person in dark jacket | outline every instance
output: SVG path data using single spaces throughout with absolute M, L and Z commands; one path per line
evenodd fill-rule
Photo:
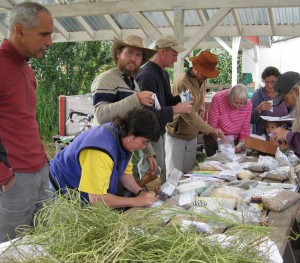
M 276 129 L 273 133 L 274 133 L 273 141 L 276 142 L 281 149 L 285 149 L 287 148 L 293 151 L 300 158 L 300 95 L 299 97 L 300 89 L 300 74 L 297 72 L 289 71 L 280 75 L 277 80 L 274 88 L 277 93 L 277 97 L 273 103 L 278 106 L 283 100 L 288 107 L 295 109 L 294 116 L 295 118 L 292 126 L 292 130 L 287 130 L 281 127 Z
M 52 45 L 53 19 L 48 9 L 37 3 L 24 2 L 12 8 L 9 13 L 8 24 L 8 38 L 3 40 L 0 50 L 0 170 L 0 243 L 16 237 L 16 228 L 20 225 L 32 225 L 33 215 L 41 208 L 43 200 L 49 198 L 48 175 L 49 169 L 44 148 L 40 139 L 39 129 L 36 116 L 36 82 L 33 70 L 28 63 L 30 57 L 43 58 L 46 51 Z
M 134 207 L 138 207 L 151 205 L 155 200 L 155 192 L 145 192 L 136 182 L 132 174 L 132 168 L 131 157 L 133 152 L 139 149 L 144 149 L 150 142 L 159 140 L 159 125 L 156 117 L 154 113 L 147 109 L 133 109 L 123 117 L 116 116 L 111 123 L 107 123 L 93 128 L 81 134 L 70 144 L 53 158 L 50 163 L 50 180 L 56 190 L 64 194 L 67 189 L 78 189 L 82 197 L 92 204 L 102 202 L 113 208 Z M 137 196 L 135 197 L 129 197 L 117 196 L 117 188 L 119 181 L 128 190 Z
M 181 102 L 181 98 L 179 95 L 173 96 L 171 92 L 170 81 L 169 76 L 165 68 L 172 67 L 177 60 L 178 54 L 186 49 L 178 43 L 176 39 L 172 36 L 167 35 L 159 38 L 155 43 L 155 48 L 158 52 L 140 69 L 135 78 L 139 85 L 142 91 L 150 91 L 156 94 L 160 108 L 153 109 L 156 114 L 160 124 L 160 138 L 158 142 L 151 144 L 156 154 L 157 162 L 161 170 L 161 181 L 163 184 L 166 180 L 165 149 L 165 137 L 166 131 L 165 127 L 167 123 L 173 121 L 173 115 L 183 113 L 190 113 L 192 110 L 191 102 Z M 145 162 L 143 157 L 141 163 Z

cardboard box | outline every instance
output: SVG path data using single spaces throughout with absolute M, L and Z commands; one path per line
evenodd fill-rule
M 254 136 L 251 134 L 245 141 L 245 147 L 258 151 L 264 153 L 272 155 L 275 155 L 277 148 L 277 146 L 272 144 L 272 143 L 259 138 L 261 136 Z

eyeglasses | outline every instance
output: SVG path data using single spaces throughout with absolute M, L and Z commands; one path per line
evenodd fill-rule
M 130 58 L 141 59 L 143 58 L 143 54 L 141 53 L 137 53 L 130 50 L 126 50 L 125 52 L 124 50 L 124 54 L 128 57 Z

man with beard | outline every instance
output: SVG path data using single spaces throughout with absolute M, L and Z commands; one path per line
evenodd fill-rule
M 16 228 L 21 225 L 25 226 L 33 225 L 33 216 L 42 206 L 42 201 L 49 197 L 48 175 L 49 169 L 44 148 L 40 139 L 39 129 L 36 117 L 36 81 L 33 70 L 28 64 L 29 58 L 43 58 L 47 49 L 52 45 L 53 19 L 48 9 L 37 3 L 24 2 L 11 9 L 8 18 L 8 38 L 3 40 L 0 50 L 0 152 L 0 243 L 16 237 Z
M 109 122 L 116 116 L 123 117 L 130 110 L 134 108 L 140 108 L 144 106 L 148 106 L 150 107 L 154 105 L 153 92 L 147 91 L 143 91 L 141 92 L 137 83 L 134 79 L 134 76 L 143 64 L 157 52 L 155 50 L 144 48 L 141 37 L 130 35 L 125 40 L 115 39 L 113 43 L 112 52 L 116 67 L 100 74 L 95 78 L 92 84 L 91 90 L 93 94 L 94 118 L 94 124 L 97 125 Z M 148 171 L 154 172 L 158 166 L 155 157 L 155 153 L 150 145 L 143 151 L 146 156 L 150 167 Z

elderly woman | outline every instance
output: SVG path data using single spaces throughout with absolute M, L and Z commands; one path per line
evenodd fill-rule
M 252 106 L 251 102 L 248 98 L 248 93 L 247 89 L 244 85 L 238 84 L 230 89 L 221 91 L 216 94 L 213 98 L 210 107 L 208 117 L 208 124 L 217 129 L 221 129 L 225 135 L 233 135 L 234 137 L 236 147 L 235 148 L 236 152 L 242 152 L 242 146 L 245 142 L 245 138 L 249 136 L 250 132 L 250 122 Z M 205 151 L 207 155 L 210 156 L 214 155 L 218 149 L 217 138 L 213 136 L 209 135 L 203 135 Z
M 114 118 L 112 123 L 107 123 L 89 130 L 76 137 L 73 142 L 60 152 L 54 158 L 50 163 L 50 180 L 55 189 L 64 194 L 67 189 L 78 189 L 82 197 L 92 204 L 102 202 L 113 208 L 132 207 L 139 207 L 151 205 L 155 200 L 155 192 L 145 192 L 136 182 L 132 174 L 132 164 L 130 160 L 133 152 L 139 149 L 143 149 L 148 145 L 150 141 L 158 141 L 160 132 L 158 122 L 154 113 L 146 109 L 135 109 L 128 112 L 124 118 L 118 117 Z M 128 190 L 137 196 L 135 197 L 124 197 L 116 195 L 119 182 Z
M 277 143 L 281 149 L 288 148 L 293 151 L 300 158 L 300 95 L 299 97 L 300 89 L 300 77 L 299 73 L 290 71 L 280 75 L 275 84 L 275 90 L 278 95 L 273 104 L 278 105 L 283 100 L 288 107 L 295 109 L 294 115 L 296 119 L 293 121 L 292 130 L 290 131 L 283 128 L 277 128 L 274 133 L 273 141 Z
M 275 67 L 266 67 L 262 73 L 261 77 L 265 84 L 265 86 L 255 90 L 251 98 L 252 106 L 251 123 L 253 126 L 253 133 L 261 136 L 264 132 L 265 122 L 260 116 L 274 116 L 278 117 L 287 115 L 288 111 L 287 107 L 284 101 L 277 105 L 272 105 L 272 100 L 276 97 L 276 93 L 274 89 L 274 85 L 277 79 L 280 74 L 279 70 Z

